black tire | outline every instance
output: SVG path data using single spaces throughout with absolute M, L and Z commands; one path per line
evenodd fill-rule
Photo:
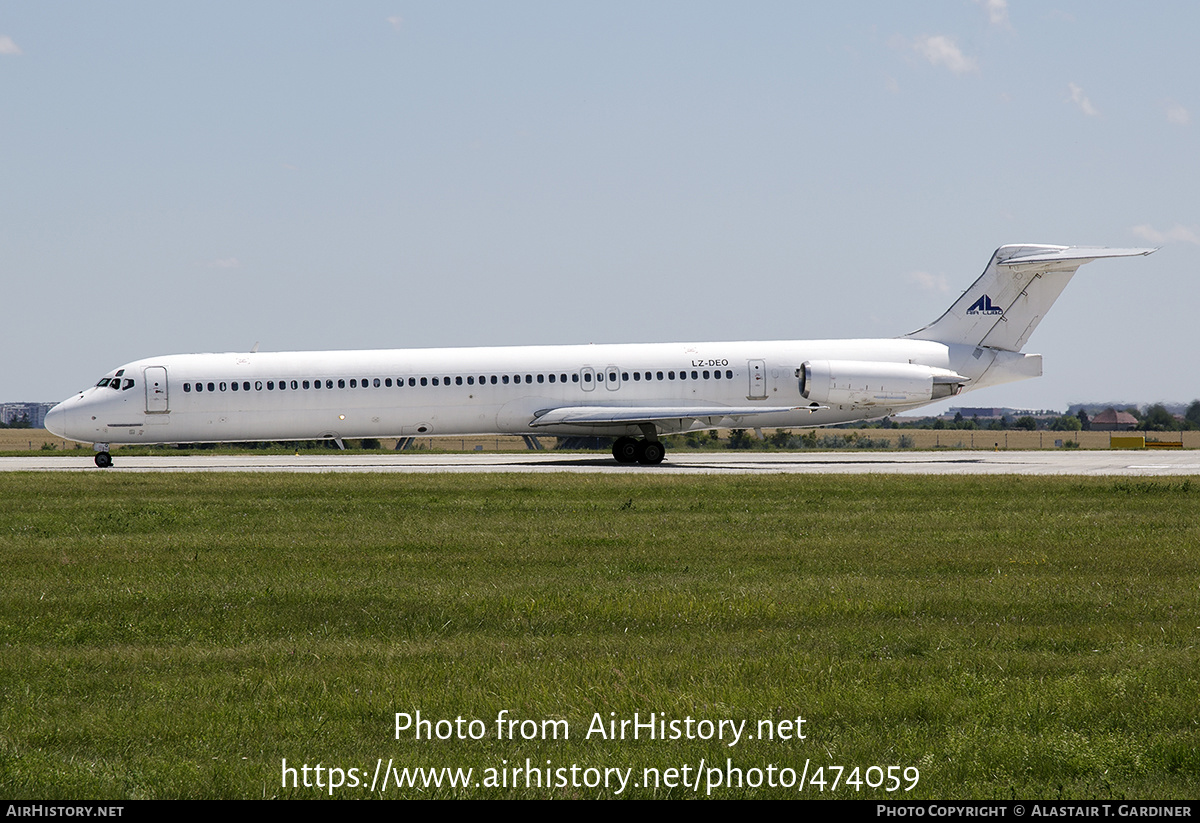
M 656 465 L 661 463 L 665 456 L 665 449 L 662 443 L 658 441 L 643 440 L 638 443 L 638 462 L 644 465 Z
M 96 466 L 103 469 L 111 467 L 112 463 L 112 459 L 109 452 L 98 452 L 94 458 Z
M 613 443 L 612 450 L 613 455 L 618 463 L 633 463 L 639 461 L 639 445 L 638 441 L 630 437 L 620 437 Z

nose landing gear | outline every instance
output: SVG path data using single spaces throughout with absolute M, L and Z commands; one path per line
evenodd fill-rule
M 112 466 L 112 460 L 107 443 L 93 445 L 96 452 L 94 460 L 97 467 L 102 468 L 108 468 Z

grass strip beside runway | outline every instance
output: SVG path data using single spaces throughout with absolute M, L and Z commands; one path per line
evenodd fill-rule
M 4 567 L 0 627 L 0 795 L 11 798 L 313 797 L 327 792 L 282 786 L 281 762 L 373 770 L 379 757 L 404 766 L 475 768 L 550 767 L 661 769 L 731 762 L 739 769 L 843 767 L 917 766 L 921 780 L 912 792 L 827 785 L 823 797 L 968 798 L 1186 798 L 1200 796 L 1200 485 L 1190 480 L 983 477 L 739 476 L 104 474 L 0 475 L 0 559 Z M 593 719 L 630 719 L 746 720 L 746 731 L 802 715 L 806 740 L 609 740 L 585 735 Z M 426 719 L 480 719 L 487 729 L 481 740 L 396 740 L 394 714 L 420 711 Z M 389 791 L 386 796 L 613 797 L 612 790 L 519 786 Z M 499 740 L 495 722 L 501 710 L 514 720 L 567 720 L 571 739 Z M 712 796 L 822 797 L 818 789 L 720 787 Z M 631 787 L 621 796 L 697 796 L 695 790 Z M 334 796 L 370 797 L 361 786 Z

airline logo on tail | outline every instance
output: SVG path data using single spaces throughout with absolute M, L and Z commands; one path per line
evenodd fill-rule
M 967 309 L 966 315 L 998 315 L 1003 314 L 1003 310 L 993 305 L 989 296 L 986 293 Z

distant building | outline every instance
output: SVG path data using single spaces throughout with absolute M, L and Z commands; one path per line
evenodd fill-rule
M 1132 430 L 1137 426 L 1138 420 L 1127 412 L 1117 411 L 1112 408 L 1108 408 L 1092 417 L 1090 421 L 1090 428 L 1094 431 L 1125 431 Z
M 988 407 L 980 408 L 951 408 L 941 416 L 952 420 L 956 414 L 961 413 L 962 417 L 966 419 L 978 418 L 981 419 L 998 419 L 1003 416 L 1011 410 L 1003 408 L 992 408 Z
M 0 420 L 6 427 L 27 419 L 31 428 L 44 428 L 44 420 L 46 414 L 56 403 L 8 403 L 0 405 Z
M 966 407 L 960 408 L 952 407 L 942 414 L 941 418 L 947 420 L 956 419 L 956 414 L 961 414 L 963 419 L 967 420 L 976 419 L 983 421 L 998 420 L 1003 417 L 1013 419 L 1024 416 L 1029 416 L 1038 419 L 1052 419 L 1061 416 L 1061 412 L 1050 410 L 1040 410 L 1018 409 L 1003 407 L 984 407 L 976 408 Z

